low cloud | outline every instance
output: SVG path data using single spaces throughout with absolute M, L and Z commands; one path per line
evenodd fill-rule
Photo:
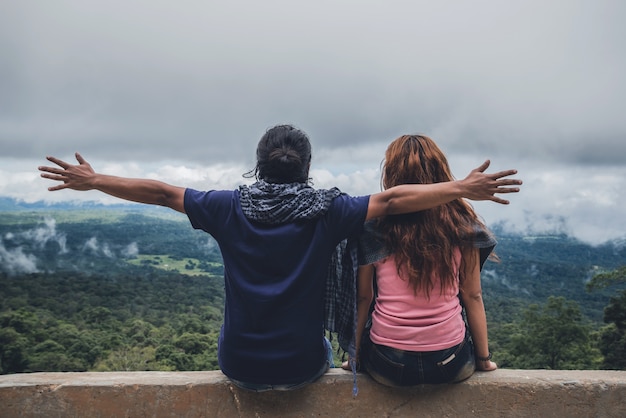
M 495 270 L 486 269 L 482 271 L 481 277 L 483 281 L 487 282 L 501 285 L 507 288 L 508 290 L 528 295 L 532 294 L 528 290 L 524 288 L 520 288 L 518 284 L 512 282 L 505 276 L 499 276 Z
M 37 265 L 37 258 L 33 255 L 24 253 L 22 247 L 17 247 L 9 249 L 6 248 L 2 240 L 0 238 L 0 268 L 2 271 L 10 276 L 22 274 L 27 274 L 39 272 Z
M 97 254 L 101 251 L 100 250 L 97 237 L 92 237 L 87 240 L 86 240 L 81 249 L 81 251 L 86 252 L 88 252 L 93 254 Z
M 486 159 L 492 159 L 491 172 L 512 168 L 519 169 L 515 177 L 524 180 L 520 193 L 501 196 L 511 201 L 510 205 L 504 206 L 488 202 L 471 202 L 488 225 L 503 225 L 508 232 L 524 234 L 563 233 L 593 245 L 626 238 L 626 217 L 622 216 L 626 203 L 626 165 L 586 165 L 577 167 L 555 163 L 546 166 L 541 161 L 510 157 L 497 157 L 488 152 L 461 153 L 443 140 L 440 145 L 446 154 L 456 178 L 461 179 Z M 314 188 L 338 187 L 343 191 L 352 195 L 366 195 L 380 191 L 380 165 L 386 144 L 379 144 L 372 151 L 367 147 L 344 148 L 338 155 L 325 148 L 314 154 L 311 171 Z M 242 178 L 242 174 L 250 169 L 242 164 L 200 166 L 187 163 L 135 163 L 125 168 L 102 161 L 93 161 L 92 166 L 109 174 L 156 179 L 177 185 L 201 190 L 220 189 L 232 189 L 254 180 Z M 96 192 L 78 192 L 69 190 L 47 192 L 50 181 L 37 178 L 16 185 L 4 184 L 4 174 L 13 168 L 9 165 L 0 165 L 0 190 L 4 190 L 6 195 L 20 199 L 27 195 L 30 199 L 51 202 L 71 202 L 92 201 L 104 204 L 121 203 L 119 199 Z M 54 220 L 47 220 L 37 230 L 29 232 L 32 239 L 44 244 L 54 239 L 63 251 L 67 250 L 64 235 L 55 230 Z
M 56 219 L 49 217 L 43 219 L 44 225 L 21 233 L 20 235 L 31 241 L 40 249 L 44 248 L 49 242 L 56 242 L 59 247 L 59 254 L 64 254 L 68 252 L 67 245 L 67 238 L 66 234 L 57 232 L 56 227 Z
M 121 254 L 124 258 L 131 258 L 136 257 L 139 253 L 139 251 L 138 246 L 136 242 L 132 242 L 122 249 Z

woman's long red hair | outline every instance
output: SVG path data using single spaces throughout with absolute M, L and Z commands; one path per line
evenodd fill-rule
M 471 238 L 474 234 L 476 224 L 484 226 L 469 203 L 462 199 L 458 199 L 431 209 L 409 214 L 388 216 L 379 220 L 379 228 L 384 234 L 387 246 L 395 255 L 401 277 L 406 277 L 416 293 L 421 291 L 428 297 L 433 287 L 430 277 L 438 277 L 441 281 L 441 292 L 454 286 L 457 276 L 457 271 L 462 275 L 464 263 L 471 261 L 462 259 L 459 271 L 454 260 L 454 248 L 471 246 Z M 395 140 L 388 146 L 385 156 L 381 181 L 384 189 L 403 184 L 427 184 L 445 182 L 454 180 L 445 155 L 431 138 L 421 135 L 403 135 Z

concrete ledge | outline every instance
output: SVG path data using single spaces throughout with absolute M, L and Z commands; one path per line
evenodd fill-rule
M 220 371 L 193 372 L 32 373 L 0 376 L 0 417 L 292 417 L 534 417 L 626 417 L 626 371 L 589 371 L 499 370 L 490 373 L 478 372 L 467 381 L 454 385 L 427 385 L 406 389 L 394 389 L 381 386 L 362 373 L 358 376 L 359 395 L 352 398 L 352 373 L 333 368 L 317 382 L 299 391 L 252 393 L 235 388 Z

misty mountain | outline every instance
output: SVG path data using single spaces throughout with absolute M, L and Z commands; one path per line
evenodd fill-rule
M 45 204 L 41 202 L 29 204 L 0 197 L 0 270 L 9 277 L 23 276 L 26 281 L 29 274 L 53 274 L 71 271 L 83 274 L 109 277 L 126 274 L 129 269 L 138 267 L 175 270 L 180 274 L 219 274 L 221 267 L 221 256 L 214 240 L 204 232 L 195 230 L 189 224 L 185 216 L 168 210 L 144 205 L 126 204 L 107 206 L 96 204 Z M 490 318 L 499 321 L 511 320 L 529 303 L 542 303 L 550 296 L 563 296 L 579 303 L 584 314 L 593 322 L 601 322 L 603 308 L 613 290 L 586 292 L 585 285 L 594 274 L 626 264 L 626 247 L 623 241 L 615 241 L 596 246 L 591 246 L 563 234 L 530 236 L 509 233 L 497 224 L 493 229 L 498 239 L 496 250 L 500 262 L 486 262 L 482 275 L 485 302 Z
M 3 212 L 38 211 L 78 210 L 97 209 L 120 210 L 137 210 L 143 212 L 161 212 L 165 213 L 171 210 L 155 206 L 151 206 L 130 202 L 123 202 L 114 204 L 106 205 L 96 201 L 81 201 L 77 200 L 73 201 L 53 202 L 40 201 L 30 202 L 26 202 L 22 200 L 4 196 L 0 196 L 0 217 Z

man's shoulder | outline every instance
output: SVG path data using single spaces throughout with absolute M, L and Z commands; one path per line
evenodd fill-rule
M 364 206 L 368 207 L 370 195 L 360 196 L 352 196 L 346 193 L 342 193 L 335 197 L 332 201 L 334 205 L 348 205 L 358 207 Z
M 194 207 L 207 209 L 225 205 L 231 205 L 235 202 L 239 200 L 234 198 L 238 196 L 238 190 L 209 190 L 203 191 L 190 188 L 187 188 L 185 192 L 185 207 L 188 208 Z

